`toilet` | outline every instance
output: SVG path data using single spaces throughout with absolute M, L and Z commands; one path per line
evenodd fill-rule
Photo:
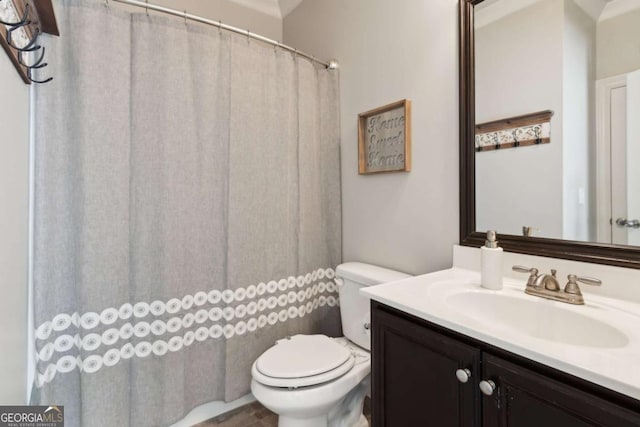
M 344 337 L 332 338 L 322 335 L 298 335 L 282 339 L 266 351 L 253 363 L 251 389 L 256 399 L 267 408 L 279 415 L 278 427 L 367 427 L 368 423 L 362 412 L 364 397 L 368 392 L 371 367 L 370 351 L 371 347 L 370 332 L 370 301 L 358 293 L 360 288 L 410 277 L 403 273 L 363 263 L 349 262 L 336 267 L 336 281 L 339 286 L 339 296 L 342 326 Z

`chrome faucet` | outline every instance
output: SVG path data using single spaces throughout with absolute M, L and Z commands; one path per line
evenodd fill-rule
M 542 275 L 542 274 L 537 277 L 534 283 L 534 289 L 539 290 L 559 291 L 560 287 L 556 277 L 557 270 L 553 269 L 551 271 L 551 275 L 547 274 Z
M 598 279 L 587 277 L 579 277 L 573 274 L 568 275 L 568 282 L 562 291 L 556 276 L 557 271 L 552 269 L 550 274 L 538 274 L 538 269 L 519 266 L 513 266 L 512 270 L 518 272 L 530 274 L 525 289 L 525 293 L 557 301 L 579 305 L 584 305 L 584 299 L 577 282 L 598 286 L 603 283 Z
M 532 268 L 514 265 L 512 268 L 513 271 L 524 273 L 529 273 L 530 275 L 526 284 L 527 288 L 536 286 L 536 283 L 539 277 L 537 268 Z

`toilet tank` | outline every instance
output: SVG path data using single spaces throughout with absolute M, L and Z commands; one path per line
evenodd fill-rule
M 336 269 L 336 276 L 338 280 L 339 290 L 340 309 L 343 333 L 346 338 L 367 350 L 371 350 L 370 329 L 370 299 L 360 295 L 359 290 L 362 287 L 375 285 L 403 279 L 411 276 L 400 272 L 368 264 L 356 262 L 350 262 L 339 265 Z

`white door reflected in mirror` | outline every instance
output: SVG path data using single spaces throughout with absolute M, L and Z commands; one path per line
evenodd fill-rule
M 636 163 L 640 155 L 640 84 L 640 70 L 597 81 L 597 157 L 603 160 L 597 164 L 597 238 L 597 242 L 640 246 L 640 169 Z

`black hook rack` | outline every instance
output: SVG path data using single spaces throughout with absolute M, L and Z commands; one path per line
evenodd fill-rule
M 17 22 L 7 22 L 0 19 L 0 24 L 7 27 L 5 39 L 8 47 L 16 52 L 14 62 L 17 58 L 17 66 L 21 66 L 26 69 L 26 77 L 30 82 L 37 83 L 47 83 L 54 79 L 52 77 L 43 80 L 35 79 L 32 73 L 36 69 L 41 69 L 47 66 L 47 63 L 43 62 L 45 51 L 43 47 L 37 44 L 38 38 L 42 32 L 40 26 L 32 27 L 32 36 L 25 46 L 17 46 L 14 42 L 14 32 L 21 28 L 25 31 L 34 23 L 30 18 L 31 6 L 29 2 L 25 2 L 24 11 L 21 19 Z M 27 64 L 24 60 L 23 53 L 28 52 L 34 52 L 42 49 L 40 57 L 31 64 Z

